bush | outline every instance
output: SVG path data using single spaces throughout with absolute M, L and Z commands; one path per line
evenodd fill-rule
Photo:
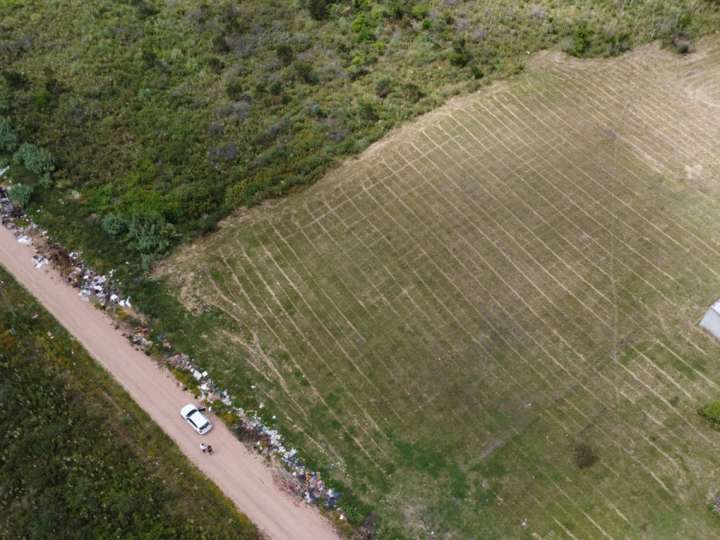
M 0 152 L 10 152 L 14 151 L 17 145 L 17 136 L 8 120 L 4 117 L 0 116 Z
M 294 58 L 294 53 L 291 46 L 286 44 L 280 44 L 276 49 L 276 53 L 278 58 L 283 65 L 287 66 L 291 64 Z
M 15 153 L 13 158 L 15 162 L 23 166 L 30 172 L 40 176 L 54 171 L 54 158 L 50 152 L 44 149 L 28 143 L 23 143 Z
M 583 22 L 575 27 L 569 39 L 563 48 L 567 54 L 577 57 L 582 57 L 590 50 L 592 43 L 592 38 L 593 34 L 592 30 L 588 27 L 587 23 Z
M 124 219 L 120 216 L 115 214 L 110 213 L 105 216 L 102 221 L 102 228 L 105 233 L 111 236 L 119 236 L 127 231 L 127 224 Z
M 317 75 L 313 70 L 312 65 L 306 62 L 296 62 L 294 65 L 294 69 L 297 76 L 307 84 L 316 84 L 320 81 Z
M 12 201 L 17 205 L 21 207 L 26 208 L 30 201 L 32 197 L 34 190 L 33 186 L 21 183 L 19 183 L 11 186 L 9 190 L 9 195 Z
M 421 99 L 424 95 L 420 88 L 416 85 L 412 83 L 408 83 L 403 86 L 403 93 L 408 101 L 415 103 Z
M 328 14 L 328 9 L 331 2 L 330 0 L 308 0 L 307 7 L 310 14 L 313 19 L 318 20 L 322 20 L 326 18 Z
M 449 55 L 449 60 L 452 65 L 459 67 L 463 67 L 467 65 L 472 58 L 471 53 L 466 48 L 466 43 L 464 38 L 459 38 L 453 42 L 453 49 Z
M 378 81 L 376 85 L 375 90 L 376 95 L 380 98 L 384 98 L 391 92 L 392 83 L 390 79 L 385 78 Z
M 177 235 L 175 228 L 172 224 L 166 222 L 162 216 L 156 215 L 140 215 L 133 216 L 128 224 L 128 236 L 131 246 L 137 251 L 142 254 L 149 255 L 159 255 L 165 253 L 171 246 L 176 239 Z
M 578 443 L 574 449 L 574 459 L 576 466 L 580 469 L 588 468 L 595 464 L 600 459 L 595 453 L 593 448 L 589 444 L 583 443 Z
M 710 422 L 715 429 L 720 429 L 720 399 L 719 401 L 715 401 L 703 407 L 698 410 L 698 414 Z

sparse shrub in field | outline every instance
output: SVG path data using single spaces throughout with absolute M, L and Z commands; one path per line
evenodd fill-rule
M 270 94 L 274 96 L 277 96 L 281 94 L 283 90 L 283 86 L 282 84 L 278 79 L 270 84 L 269 89 Z
M 21 183 L 18 183 L 11 186 L 9 190 L 9 195 L 12 201 L 19 206 L 25 208 L 29 203 L 32 197 L 34 190 L 33 186 Z
M 14 151 L 17 145 L 17 136 L 7 118 L 0 116 L 0 152 L 10 152 Z
M 588 443 L 579 443 L 575 445 L 573 452 L 575 465 L 580 469 L 585 469 L 590 467 L 596 463 L 599 459 L 593 448 Z
M 424 95 L 420 88 L 416 85 L 412 83 L 408 83 L 403 86 L 403 93 L 407 100 L 413 103 L 415 103 L 421 99 Z
M 226 84 L 225 90 L 228 97 L 233 100 L 239 100 L 242 95 L 243 89 L 241 81 L 236 79 L 231 81 Z
M 656 34 L 661 40 L 663 46 L 671 49 L 678 54 L 686 54 L 692 51 L 692 16 L 690 12 L 686 11 L 676 11 L 656 25 Z
M 24 88 L 29 85 L 29 80 L 26 75 L 17 71 L 7 70 L 2 72 L 2 75 L 10 89 L 15 90 Z
M 307 0 L 307 6 L 308 10 L 312 18 L 316 20 L 322 20 L 326 18 L 328 14 L 328 10 L 331 0 Z
M 388 78 L 384 78 L 380 80 L 376 83 L 375 91 L 376 95 L 381 98 L 384 98 L 390 93 L 392 85 L 392 81 Z
M 299 61 L 294 64 L 294 69 L 297 76 L 303 81 L 308 84 L 316 84 L 320 81 L 317 75 L 314 71 L 312 65 L 307 62 Z
M 291 64 L 294 58 L 294 54 L 293 50 L 291 46 L 287 44 L 280 44 L 276 49 L 276 54 L 278 58 L 283 65 L 287 66 Z
M 54 171 L 54 158 L 50 152 L 44 149 L 28 143 L 23 143 L 15 153 L 13 158 L 15 162 L 25 167 L 28 171 L 37 175 L 43 175 Z
M 430 11 L 429 5 L 423 3 L 419 3 L 412 7 L 410 12 L 413 18 L 418 19 L 423 19 L 427 17 Z
M 361 120 L 366 124 L 375 122 L 379 119 L 375 108 L 372 103 L 365 101 L 359 104 L 358 109 L 358 115 Z
M 458 67 L 463 67 L 467 65 L 472 58 L 471 54 L 466 48 L 466 43 L 464 38 L 460 38 L 453 41 L 452 50 L 450 53 L 448 58 L 451 64 Z
M 225 68 L 225 64 L 217 57 L 212 56 L 207 59 L 207 64 L 211 71 L 219 75 Z
M 228 45 L 224 35 L 220 34 L 213 37 L 212 43 L 213 51 L 219 54 L 225 54 L 229 52 L 230 48 Z
M 720 400 L 710 403 L 703 407 L 698 410 L 698 414 L 710 422 L 715 429 L 720 429 Z
M 629 33 L 625 32 L 619 34 L 612 34 L 607 36 L 607 56 L 616 56 L 628 51 L 631 47 L 631 38 Z

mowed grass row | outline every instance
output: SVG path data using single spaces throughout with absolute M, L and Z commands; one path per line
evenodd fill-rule
M 378 509 L 385 530 L 395 529 L 411 536 L 448 533 L 461 536 L 502 537 L 538 534 L 543 537 L 713 536 L 720 527 L 707 505 L 720 480 L 711 463 L 719 441 L 694 412 L 698 406 L 718 396 L 717 344 L 697 328 L 698 319 L 720 291 L 720 226 L 715 222 L 720 122 L 712 114 L 720 100 L 711 78 L 720 64 L 718 40 L 707 40 L 696 55 L 679 59 L 651 45 L 613 61 L 577 62 L 548 53 L 536 58 L 525 76 L 447 105 L 400 131 L 359 158 L 343 165 L 316 186 L 273 207 L 251 210 L 169 264 L 193 306 L 204 302 L 224 315 L 207 346 L 209 363 L 230 387 L 249 371 L 257 382 L 258 398 L 305 449 Z

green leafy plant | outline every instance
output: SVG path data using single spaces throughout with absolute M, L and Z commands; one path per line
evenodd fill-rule
M 53 155 L 48 151 L 35 145 L 28 143 L 22 143 L 14 155 L 14 161 L 19 164 L 25 167 L 28 171 L 37 175 L 41 175 L 52 172 L 55 166 Z
M 22 183 L 12 184 L 9 190 L 9 196 L 14 203 L 24 208 L 28 206 L 34 192 L 33 186 Z
M 16 134 L 7 118 L 0 116 L 0 152 L 13 152 L 17 146 L 18 139 Z

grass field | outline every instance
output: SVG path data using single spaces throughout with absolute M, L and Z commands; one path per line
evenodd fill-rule
M 549 52 L 533 58 L 525 74 L 449 104 L 401 129 L 305 191 L 280 202 L 236 214 L 211 238 L 181 250 L 164 268 L 192 310 L 222 314 L 214 328 L 198 346 L 215 377 L 234 391 L 249 392 L 249 377 L 264 407 L 305 450 L 378 510 L 385 535 L 398 530 L 409 536 L 588 538 L 708 538 L 720 535 L 720 522 L 707 506 L 720 485 L 716 462 L 720 438 L 694 411 L 720 394 L 718 345 L 696 326 L 706 307 L 720 295 L 720 184 L 716 183 L 720 169 L 720 41 L 710 37 L 690 56 L 680 57 L 651 44 L 617 59 L 580 61 Z
M 255 528 L 214 485 L 190 464 L 173 443 L 108 375 L 4 270 L 0 268 L 0 426 L 3 434 L 0 456 L 0 539 L 89 538 L 200 539 L 259 539 Z

